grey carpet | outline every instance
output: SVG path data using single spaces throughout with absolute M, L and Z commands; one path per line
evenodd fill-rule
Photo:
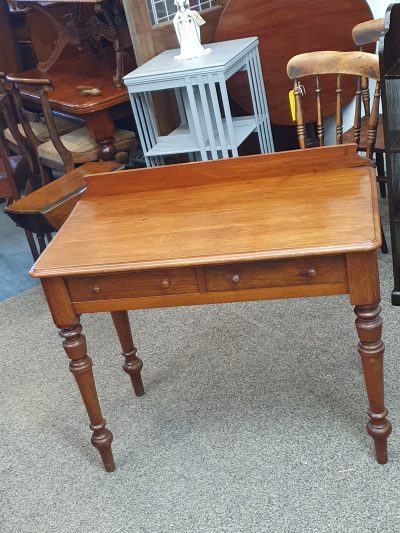
M 399 532 L 400 458 L 398 419 L 400 406 L 399 309 L 390 306 L 391 275 L 389 255 L 381 258 L 384 328 L 386 347 L 386 401 L 395 428 L 389 442 L 390 463 L 382 467 L 375 462 L 372 442 L 365 430 L 367 403 L 356 347 L 353 311 L 345 297 L 237 304 L 131 312 L 132 325 L 144 366 L 145 397 L 135 398 L 128 378 L 120 368 L 117 341 L 108 315 L 87 316 L 83 320 L 90 353 L 94 356 L 95 373 L 103 412 L 114 435 L 114 451 L 118 470 L 113 475 L 103 472 L 97 452 L 90 446 L 86 415 L 40 289 L 35 289 L 0 304 L 0 322 L 2 334 L 0 409 L 0 529 L 1 533 L 245 532 Z

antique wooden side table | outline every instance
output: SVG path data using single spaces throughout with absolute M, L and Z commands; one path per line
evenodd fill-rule
M 384 404 L 382 324 L 379 303 L 380 299 L 377 253 L 380 243 L 380 228 L 376 194 L 375 175 L 369 161 L 356 155 L 355 144 L 332 147 L 119 172 L 111 176 L 107 173 L 87 177 L 87 188 L 71 215 L 32 269 L 31 275 L 41 280 L 54 321 L 57 326 L 89 416 L 93 445 L 99 450 L 106 470 L 111 472 L 115 467 L 111 448 L 112 436 L 101 413 L 92 371 L 92 361 L 88 356 L 79 318 L 82 313 L 111 312 L 125 358 L 123 368 L 131 378 L 135 393 L 140 396 L 144 392 L 141 376 L 142 361 L 138 358 L 130 330 L 127 310 L 253 300 L 350 294 L 350 304 L 355 305 L 356 325 L 360 341 L 358 347 L 362 360 L 369 403 L 368 431 L 374 440 L 378 463 L 387 463 L 387 438 L 392 430 Z

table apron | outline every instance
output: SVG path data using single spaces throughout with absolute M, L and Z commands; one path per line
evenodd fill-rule
M 293 286 L 289 287 L 279 287 L 220 292 L 211 292 L 158 296 L 138 298 L 126 298 L 79 302 L 72 302 L 73 309 L 78 314 L 101 312 L 111 312 L 115 311 L 170 307 L 201 305 L 223 303 L 229 303 L 245 301 L 268 300 L 309 297 L 328 296 L 343 294 L 347 294 L 349 292 L 347 283 L 337 283 Z
M 335 256 L 308 257 L 266 261 L 246 262 L 198 267 L 171 268 L 142 271 L 84 275 L 65 277 L 65 285 L 68 291 L 70 300 L 76 313 L 191 305 L 195 305 L 252 300 L 288 298 L 343 294 L 349 292 L 345 256 L 340 254 Z

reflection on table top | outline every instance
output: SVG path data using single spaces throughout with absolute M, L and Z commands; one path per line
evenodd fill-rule
M 31 275 L 38 277 L 167 268 L 331 254 L 373 250 L 380 245 L 379 217 L 377 206 L 375 177 L 369 162 L 357 156 L 355 144 L 332 147 L 154 168 L 121 172 L 87 177 L 88 189 L 65 224 L 33 268 Z
M 129 99 L 126 87 L 117 88 L 112 80 L 115 73 L 115 63 L 105 57 L 100 57 L 84 52 L 75 56 L 64 59 L 59 59 L 52 69 L 46 75 L 34 69 L 17 74 L 20 78 L 51 79 L 55 90 L 49 93 L 49 98 L 53 108 L 58 111 L 80 115 L 84 115 L 112 107 Z M 98 87 L 102 91 L 100 96 L 82 95 L 76 86 Z M 32 91 L 24 95 L 33 100 L 38 100 L 38 96 Z

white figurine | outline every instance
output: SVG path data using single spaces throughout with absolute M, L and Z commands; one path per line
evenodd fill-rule
M 180 46 L 180 54 L 174 57 L 175 60 L 185 60 L 199 57 L 212 51 L 210 48 L 205 49 L 201 44 L 200 37 L 200 25 L 205 23 L 204 19 L 200 16 L 198 12 L 190 9 L 189 0 L 175 0 L 174 2 L 178 9 L 174 17 L 173 21 L 175 29 Z

